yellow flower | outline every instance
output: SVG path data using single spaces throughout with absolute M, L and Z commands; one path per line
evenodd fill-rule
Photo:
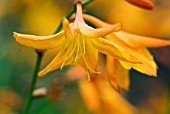
M 157 76 L 157 66 L 152 56 L 146 48 L 152 48 L 157 47 L 166 46 L 170 45 L 170 41 L 166 40 L 163 40 L 149 37 L 141 36 L 133 34 L 128 33 L 123 31 L 119 31 L 117 32 L 113 32 L 105 37 L 107 39 L 124 48 L 129 53 L 137 58 L 139 62 L 143 63 L 141 64 L 134 64 L 116 59 L 110 56 L 107 56 L 107 66 L 108 80 L 112 86 L 112 87 L 118 91 L 119 86 L 127 90 L 128 90 L 129 86 L 129 81 L 128 70 L 130 70 L 132 68 L 142 73 L 152 76 Z M 90 22 L 96 26 L 99 27 L 105 27 L 110 25 L 94 17 L 88 15 L 84 15 L 84 19 Z
M 79 1 L 76 6 L 77 11 L 75 20 L 73 24 L 69 24 L 68 20 L 66 19 L 63 20 L 63 30 L 57 34 L 48 36 L 38 36 L 22 34 L 14 32 L 14 36 L 16 39 L 16 41 L 23 45 L 37 49 L 48 49 L 57 47 L 61 47 L 58 53 L 54 59 L 52 60 L 50 64 L 46 66 L 43 70 L 39 72 L 39 76 L 45 75 L 47 73 L 60 67 L 62 70 L 62 67 L 68 65 L 72 65 L 76 63 L 80 64 L 88 73 L 88 78 L 90 73 L 97 73 L 95 70 L 98 59 L 98 52 L 103 52 L 101 53 L 107 54 L 114 57 L 114 58 L 126 61 L 134 62 L 138 62 L 135 57 L 132 56 L 127 53 L 126 52 L 123 48 L 112 42 L 103 38 L 102 37 L 112 32 L 120 30 L 121 26 L 121 24 L 110 25 L 102 28 L 95 29 L 89 26 L 84 22 L 82 14 L 82 5 Z

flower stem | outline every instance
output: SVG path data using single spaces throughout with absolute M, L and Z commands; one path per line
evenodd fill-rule
M 68 19 L 73 15 L 74 12 L 75 14 L 76 8 L 74 7 L 73 6 L 69 13 L 64 17 Z M 61 20 L 58 26 L 58 27 L 54 33 L 55 34 L 59 32 L 62 28 L 62 21 L 64 20 Z M 95 0 L 86 0 L 84 1 L 83 1 L 82 5 L 83 7 L 90 3 L 94 1 Z
M 36 51 L 37 55 L 37 58 L 35 66 L 33 75 L 31 85 L 27 98 L 26 104 L 24 108 L 23 114 L 28 114 L 31 107 L 33 101 L 33 97 L 32 96 L 35 85 L 38 77 L 38 74 L 39 70 L 43 55 L 43 52 L 41 51 Z

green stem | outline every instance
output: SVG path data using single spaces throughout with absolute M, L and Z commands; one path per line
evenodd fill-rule
M 37 58 L 34 71 L 32 79 L 31 85 L 27 98 L 26 104 L 24 108 L 23 114 L 28 114 L 31 107 L 33 101 L 33 97 L 32 96 L 33 92 L 37 79 L 39 70 L 43 55 L 43 52 L 37 51 L 36 50 L 37 54 Z
M 64 17 L 68 19 L 73 15 L 73 13 L 77 12 L 76 11 L 75 6 L 74 8 L 73 6 L 69 13 Z M 61 20 L 58 26 L 58 27 L 54 33 L 55 34 L 59 32 L 62 28 L 62 20 Z M 95 0 L 85 0 L 82 4 L 83 7 L 90 3 L 94 1 Z

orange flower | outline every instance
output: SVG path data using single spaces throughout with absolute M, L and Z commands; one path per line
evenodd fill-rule
M 105 76 L 101 75 L 100 74 L 100 78 L 92 78 L 91 81 L 87 81 L 85 77 L 87 74 L 81 67 L 77 66 L 70 69 L 67 73 L 68 78 L 72 80 L 73 79 L 73 80 L 77 79 L 79 87 L 80 93 L 84 102 L 85 105 L 89 111 L 95 114 L 136 114 L 136 109 L 126 100 L 119 94 L 111 88 L 108 82 L 107 81 Z M 71 78 L 75 76 L 76 74 L 76 78 Z M 77 71 L 81 71 L 82 72 L 77 72 Z M 102 70 L 101 68 L 100 70 Z
M 107 56 L 107 67 L 108 79 L 110 83 L 113 87 L 115 89 L 118 91 L 118 88 L 119 86 L 127 90 L 128 90 L 129 86 L 129 81 L 128 70 L 130 70 L 132 68 L 142 73 L 152 76 L 156 76 L 157 74 L 157 66 L 152 56 L 146 48 L 148 47 L 151 48 L 157 47 L 166 46 L 170 45 L 170 41 L 166 40 L 163 40 L 149 37 L 141 36 L 133 34 L 128 33 L 123 31 L 119 31 L 117 32 L 113 32 L 105 37 L 107 39 L 124 48 L 129 53 L 139 59 L 137 60 L 143 64 L 134 64 L 116 59 L 110 56 Z M 88 15 L 84 15 L 84 19 L 87 20 L 93 24 L 98 27 L 105 27 L 110 25 L 94 17 Z
M 69 25 L 69 23 L 67 19 L 63 19 L 63 30 L 57 34 L 48 36 L 37 36 L 31 35 L 21 34 L 14 32 L 14 36 L 16 39 L 16 41 L 23 45 L 37 49 L 48 49 L 58 47 L 60 48 L 56 57 L 52 60 L 50 64 L 46 66 L 43 70 L 39 72 L 39 76 L 45 75 L 47 73 L 60 67 L 62 70 L 63 66 L 76 64 L 77 63 L 81 65 L 88 73 L 88 80 L 89 78 L 89 74 L 94 73 L 99 73 L 95 71 L 95 70 L 98 59 L 98 52 L 103 52 L 101 53 L 107 54 L 114 57 L 114 58 L 126 61 L 134 62 L 138 62 L 135 57 L 132 56 L 127 53 L 126 52 L 123 48 L 116 44 L 110 41 L 103 38 L 102 37 L 112 32 L 120 30 L 121 26 L 121 24 L 110 25 L 102 28 L 95 29 L 87 25 L 84 21 L 82 15 L 82 5 L 79 1 L 76 6 L 77 10 L 76 17 L 74 23 Z

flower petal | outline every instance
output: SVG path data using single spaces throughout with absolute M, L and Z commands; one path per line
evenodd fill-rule
M 103 21 L 102 21 L 99 19 L 93 16 L 87 14 L 83 14 L 83 18 L 87 21 L 88 21 L 97 27 L 101 28 L 100 27 L 110 26 L 111 25 L 107 23 Z
M 157 47 L 166 46 L 170 45 L 170 40 L 163 40 L 150 37 L 148 37 L 132 34 L 122 31 L 118 31 L 120 32 L 115 32 L 115 35 L 121 40 L 125 43 L 133 48 L 137 48 L 150 47 Z
M 102 38 L 98 38 L 96 39 L 91 39 L 91 40 L 93 44 L 96 48 L 97 50 L 98 48 L 98 51 L 108 55 L 112 56 L 117 59 L 120 60 L 126 61 L 134 63 L 140 63 L 135 57 L 135 56 L 128 55 L 130 54 L 124 49 L 118 45 L 113 42 L 110 41 Z
M 130 85 L 129 77 L 129 73 L 127 69 L 123 68 L 119 62 L 112 57 L 111 56 L 107 56 L 107 74 L 108 80 L 111 86 L 117 91 L 119 91 L 119 86 L 124 89 L 127 90 L 129 90 L 129 83 Z
M 51 63 L 47 65 L 44 69 L 40 71 L 38 75 L 41 76 L 42 76 L 49 72 L 59 68 L 59 67 L 62 68 L 62 67 L 72 63 L 72 61 L 70 61 L 74 59 L 71 59 L 67 60 L 67 58 L 70 54 L 73 48 L 73 46 L 72 44 L 71 46 L 69 41 L 65 42 L 64 43 L 62 49 L 58 52 L 57 56 L 50 62 Z
M 114 41 L 115 38 L 120 40 L 127 44 L 128 45 L 133 48 L 151 47 L 157 47 L 166 46 L 170 45 L 170 41 L 168 40 L 163 40 L 150 37 L 148 37 L 132 34 L 122 31 L 118 31 L 108 35 L 107 37 L 115 37 L 111 39 Z M 85 20 L 89 21 L 90 22 L 96 26 L 99 27 L 103 27 L 111 25 L 109 24 L 104 22 L 92 16 L 85 14 L 83 16 Z
M 72 32 L 70 26 L 72 26 L 72 24 L 69 25 L 69 22 L 65 17 L 62 22 L 64 31 L 64 34 L 66 38 L 72 38 L 73 37 Z
M 14 32 L 14 36 L 17 42 L 23 45 L 37 49 L 48 49 L 53 48 L 58 46 L 63 42 L 65 38 L 64 35 L 64 31 L 59 32 L 58 34 L 47 36 L 38 36 L 32 35 L 22 34 Z
M 83 80 L 81 82 L 80 80 L 79 86 L 81 95 L 86 106 L 87 106 L 88 110 L 94 112 L 98 112 L 101 108 L 100 100 L 97 88 L 96 89 L 96 85 L 91 81 Z
M 92 43 L 89 39 L 85 39 L 86 44 L 85 45 L 85 49 L 86 51 L 84 56 L 85 56 L 86 61 L 89 65 L 90 68 L 94 70 L 96 69 L 96 67 L 98 60 L 98 52 L 96 48 L 95 50 L 95 48 L 92 44 Z
M 125 68 L 129 68 L 127 69 L 132 68 L 133 68 L 138 71 L 151 76 L 157 76 L 157 66 L 152 56 L 146 48 L 143 48 L 141 49 L 136 50 L 132 51 L 131 49 L 130 53 L 134 55 L 136 55 L 136 57 L 143 63 L 141 64 L 133 64 L 121 61 L 120 62 L 124 67 Z
M 84 39 L 85 43 L 86 44 L 80 44 L 83 46 L 80 46 L 85 48 L 83 49 L 79 49 L 81 50 L 85 50 L 85 52 L 80 58 L 79 63 L 88 73 L 88 80 L 90 80 L 90 74 L 98 73 L 97 74 L 100 72 L 96 72 L 96 69 L 98 61 L 98 50 L 96 49 L 95 48 L 92 44 L 93 43 L 89 40 L 91 39 L 86 38 L 82 38 L 80 39 Z
M 107 77 L 108 81 L 111 86 L 115 91 L 120 92 L 118 83 L 116 79 L 116 76 L 114 75 L 116 67 L 114 65 L 114 61 L 113 57 L 109 56 L 107 56 L 107 62 L 106 66 L 107 64 L 106 68 L 107 72 Z
M 143 64 L 132 64 L 128 62 L 120 61 L 120 62 L 123 66 L 125 68 L 129 70 L 130 69 L 133 67 L 135 69 L 141 72 L 149 75 L 156 76 L 157 65 L 156 64 L 154 61 L 153 57 L 152 56 L 146 48 L 133 48 L 128 45 L 120 39 L 117 37 L 116 36 L 116 35 L 112 33 L 111 35 L 106 37 L 109 40 L 116 43 L 117 44 L 121 45 L 124 49 L 126 49 L 127 52 L 131 54 L 130 55 L 134 56 Z
M 55 58 L 49 63 L 51 64 L 49 64 L 42 70 L 38 73 L 38 76 L 42 76 L 48 73 L 49 72 L 54 70 L 60 67 L 62 64 L 64 60 L 64 56 L 61 56 L 61 53 L 58 53 L 56 57 L 55 55 Z
M 119 31 L 121 28 L 121 24 L 120 23 L 113 25 L 109 25 L 105 27 L 101 28 L 95 29 L 87 25 L 82 23 L 78 23 L 79 27 L 81 33 L 86 36 L 92 38 L 96 38 L 100 37 L 105 36 L 112 32 Z
M 127 101 L 118 93 L 111 88 L 106 80 L 101 80 L 103 79 L 99 80 L 100 79 L 96 80 L 96 83 L 95 83 L 99 92 L 98 94 L 100 95 L 100 99 L 102 104 L 102 108 L 101 109 L 107 114 L 138 114 L 137 110 Z

